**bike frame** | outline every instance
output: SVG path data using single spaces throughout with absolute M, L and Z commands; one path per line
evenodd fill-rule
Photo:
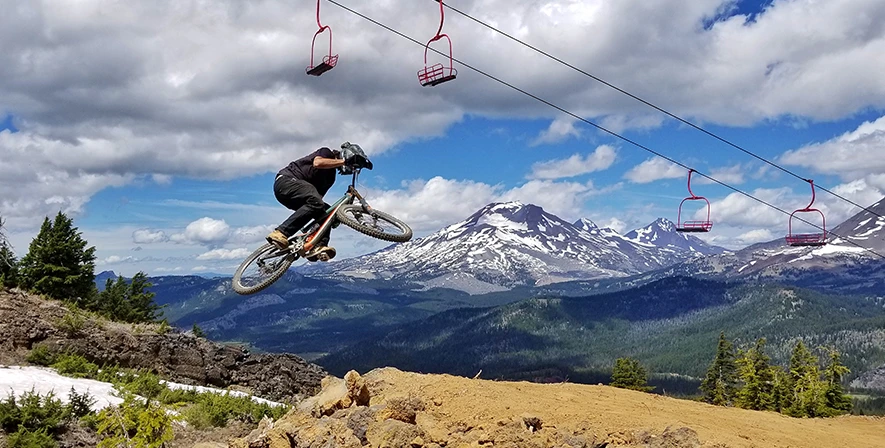
M 343 206 L 352 204 L 356 198 L 359 200 L 365 210 L 370 210 L 371 208 L 366 201 L 355 188 L 359 173 L 361 169 L 354 169 L 352 175 L 352 181 L 344 195 L 340 198 L 328 209 L 323 217 L 312 221 L 306 225 L 295 235 L 289 237 L 290 245 L 289 250 L 292 252 L 294 243 L 300 240 L 304 242 L 301 248 L 295 249 L 295 252 L 302 256 L 307 252 L 313 248 L 319 236 L 323 235 L 329 231 L 334 222 L 338 209 Z M 311 231 L 321 220 L 322 222 L 316 230 Z

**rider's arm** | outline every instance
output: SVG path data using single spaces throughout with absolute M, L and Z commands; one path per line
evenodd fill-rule
M 342 159 L 335 159 L 318 156 L 313 159 L 313 167 L 320 169 L 331 169 L 340 167 L 344 165 L 345 161 Z

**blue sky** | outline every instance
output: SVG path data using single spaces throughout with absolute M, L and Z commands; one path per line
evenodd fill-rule
M 675 221 L 678 202 L 686 195 L 684 170 L 649 161 L 654 156 L 461 67 L 457 80 L 430 89 L 420 87 L 413 74 L 423 64 L 422 49 L 325 3 L 323 20 L 333 26 L 340 65 L 318 79 L 302 73 L 309 45 L 311 9 L 279 2 L 246 5 L 233 0 L 191 8 L 161 8 L 146 2 L 110 6 L 88 0 L 71 6 L 79 13 L 64 18 L 36 4 L 1 19 L 3 41 L 12 43 L 0 80 L 0 153 L 8 163 L 0 168 L 1 210 L 17 253 L 23 254 L 44 216 L 60 209 L 70 214 L 97 251 L 99 267 L 130 275 L 142 269 L 152 275 L 232 271 L 241 257 L 289 213 L 275 201 L 270 187 L 277 169 L 321 145 L 336 147 L 345 139 L 363 145 L 374 161 L 376 170 L 365 172 L 359 184 L 374 205 L 408 221 L 420 237 L 465 217 L 489 201 L 512 200 L 534 203 L 570 221 L 583 217 L 624 232 L 664 217 Z M 496 0 L 456 5 L 599 76 L 860 203 L 873 204 L 885 191 L 883 155 L 885 88 L 875 75 L 885 47 L 885 7 L 874 1 L 842 0 L 823 5 L 809 0 L 758 2 L 699 1 L 689 5 L 669 0 L 652 5 L 643 2 L 511 1 L 505 9 Z M 806 205 L 809 194 L 807 185 L 742 153 L 451 14 L 445 24 L 459 58 L 670 157 L 789 210 Z M 713 202 L 714 231 L 704 238 L 731 248 L 784 236 L 787 216 L 740 198 L 721 186 L 695 182 L 694 191 Z M 435 10 L 390 0 L 368 9 L 358 3 L 348 5 L 417 38 L 434 31 Z M 345 229 L 332 238 L 342 258 L 385 246 Z M 822 195 L 819 202 L 834 224 L 859 210 Z M 340 196 L 348 180 L 341 177 L 326 199 Z M 25 54 L 44 56 L 27 67 L 19 64 Z

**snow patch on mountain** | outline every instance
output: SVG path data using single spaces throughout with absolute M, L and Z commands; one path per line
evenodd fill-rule
M 421 284 L 425 288 L 442 287 L 456 289 L 474 294 L 522 286 L 530 286 L 575 280 L 621 277 L 656 269 L 707 253 L 717 253 L 723 250 L 689 239 L 678 233 L 669 221 L 659 221 L 633 233 L 655 236 L 644 242 L 641 238 L 628 238 L 611 229 L 601 229 L 587 218 L 571 224 L 535 205 L 510 202 L 489 204 L 464 220 L 423 238 L 392 246 L 371 254 L 323 266 L 302 267 L 304 274 L 323 277 L 337 277 L 344 273 L 351 277 L 403 280 Z

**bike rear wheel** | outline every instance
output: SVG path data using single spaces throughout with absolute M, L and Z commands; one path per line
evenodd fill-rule
M 262 246 L 245 259 L 234 274 L 232 282 L 232 286 L 235 292 L 245 295 L 256 293 L 268 287 L 280 278 L 293 263 L 297 256 L 288 250 L 281 250 L 277 246 L 268 243 Z
M 410 227 L 402 221 L 386 213 L 373 209 L 365 210 L 362 205 L 356 204 L 351 204 L 339 208 L 335 216 L 344 224 L 362 233 L 382 240 L 394 242 L 404 242 L 409 241 L 412 237 L 413 233 Z

